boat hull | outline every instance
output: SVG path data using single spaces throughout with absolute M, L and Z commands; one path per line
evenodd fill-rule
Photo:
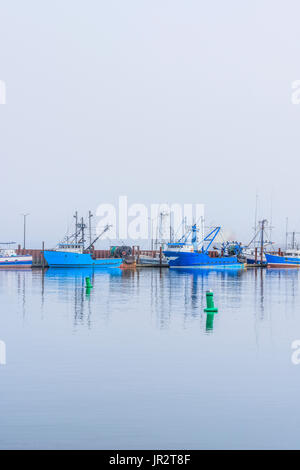
M 163 265 L 164 266 L 168 266 L 168 264 L 167 260 L 163 258 L 161 261 L 159 257 L 144 256 L 140 256 L 139 260 L 139 264 L 143 265 L 152 266 L 156 265 L 159 266 Z
M 170 268 L 189 268 L 193 267 L 198 268 L 238 268 L 242 268 L 245 266 L 239 262 L 235 256 L 231 257 L 210 257 L 208 254 L 195 252 L 182 252 L 176 253 L 167 250 L 163 252 L 166 258 L 168 259 Z
M 300 258 L 298 257 L 281 256 L 277 255 L 266 254 L 267 264 L 268 262 L 268 267 L 283 268 L 300 268 Z
M 121 266 L 123 260 L 120 258 L 109 258 L 93 259 L 90 254 L 69 252 L 57 251 L 50 251 L 46 250 L 44 253 L 44 257 L 49 267 L 63 267 L 61 268 L 70 267 L 74 268 L 77 267 L 84 268 L 82 267 L 105 268 L 112 267 L 116 268 Z
M 249 265 L 261 265 L 261 263 L 264 267 L 265 266 L 267 265 L 267 261 L 265 259 L 264 257 L 262 264 L 260 258 L 255 261 L 255 258 L 251 257 L 253 256 L 249 257 L 247 255 L 246 259 L 246 263 Z
M 22 255 L 20 256 L 16 256 L 0 257 L 0 269 L 3 268 L 7 269 L 10 268 L 28 268 L 32 267 L 32 256 Z

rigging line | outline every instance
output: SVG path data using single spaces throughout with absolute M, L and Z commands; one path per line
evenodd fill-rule
M 62 237 L 59 239 L 63 241 L 61 242 L 64 242 L 68 240 L 68 238 L 72 240 L 73 234 L 70 235 L 70 237 L 68 237 L 68 233 L 70 226 L 70 218 L 67 222 L 67 232 L 65 232 L 63 237 Z M 59 244 L 58 242 L 57 246 Z
M 253 241 L 255 241 L 258 234 L 259 234 L 260 230 L 260 228 L 259 228 L 252 239 L 251 240 L 248 244 L 247 246 L 246 244 L 246 248 L 249 248 Z
M 73 222 L 73 218 L 74 218 L 72 215 L 72 219 L 70 216 L 69 219 L 67 222 L 67 233 L 65 233 L 64 238 L 61 239 L 63 240 L 67 240 L 68 232 Z M 69 238 L 72 238 L 74 236 L 74 232 L 73 234 L 72 232 Z
M 222 240 L 224 244 L 225 243 L 226 243 L 224 238 L 223 235 L 222 230 L 221 228 L 218 235 L 217 233 L 217 237 L 219 234 Z
M 178 232 L 181 227 L 181 225 L 182 227 L 184 223 L 184 219 L 183 218 L 177 229 L 174 235 L 175 240 L 176 239 Z

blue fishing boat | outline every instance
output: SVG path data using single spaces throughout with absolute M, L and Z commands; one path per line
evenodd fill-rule
M 267 253 L 265 254 L 268 266 L 268 267 L 281 268 L 300 268 L 300 250 L 292 250 L 288 251 L 284 252 L 286 253 L 278 254 L 269 254 Z
M 85 246 L 85 241 L 84 230 L 86 226 L 82 221 L 79 225 L 76 221 L 76 230 L 75 234 L 70 237 L 67 237 L 67 241 L 59 244 L 56 250 L 45 250 L 43 253 L 46 261 L 49 267 L 62 268 L 68 267 L 73 268 L 85 268 L 89 267 L 96 268 L 119 268 L 124 260 L 121 258 L 93 258 L 93 247 L 96 242 L 110 227 L 108 224 L 104 229 L 86 249 Z
M 108 258 L 94 259 L 90 253 L 83 253 L 79 251 L 68 251 L 65 249 L 63 250 L 44 250 L 44 256 L 46 261 L 49 267 L 81 267 L 79 268 L 90 267 L 104 268 L 111 267 L 120 267 L 123 260 L 119 258 Z
M 197 240 L 197 227 L 195 223 L 189 232 L 182 237 L 177 243 L 168 243 L 166 249 L 162 251 L 169 263 L 170 268 L 189 268 L 193 267 L 198 268 L 241 268 L 245 266 L 238 261 L 237 256 L 229 256 L 224 253 L 221 254 L 217 253 L 216 256 L 210 256 L 209 249 L 222 227 L 217 227 L 206 236 L 198 246 Z M 191 238 L 191 242 L 187 241 Z

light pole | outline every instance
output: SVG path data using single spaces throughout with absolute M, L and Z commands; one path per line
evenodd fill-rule
M 28 213 L 23 214 L 25 213 L 21 214 L 23 217 L 23 229 L 24 227 L 23 236 L 23 248 L 25 251 L 26 247 L 26 217 L 30 214 Z
M 148 217 L 148 219 L 150 222 L 151 226 L 150 230 L 151 246 L 151 251 L 155 250 L 154 249 L 153 244 L 154 244 L 153 235 L 153 219 L 150 217 Z

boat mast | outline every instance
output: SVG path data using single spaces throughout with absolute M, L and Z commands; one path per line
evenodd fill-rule
M 76 211 L 73 217 L 75 218 L 75 244 L 77 244 L 78 240 L 77 232 L 78 226 L 78 212 Z
M 256 191 L 256 196 L 255 213 L 254 230 L 254 240 L 253 238 L 254 246 L 255 246 L 257 231 L 257 219 L 258 203 L 258 195 Z
M 81 227 L 82 241 L 81 239 L 83 248 L 84 251 L 85 237 L 85 229 L 86 225 L 84 224 L 84 220 L 82 216 L 81 221 Z
M 162 234 L 163 218 L 163 212 L 161 212 L 160 215 L 160 219 L 159 232 L 159 236 L 160 244 L 162 244 Z
M 192 243 L 195 253 L 198 249 L 197 242 L 197 227 L 195 223 L 192 226 Z
M 272 235 L 273 225 L 272 227 L 273 219 L 273 202 L 272 193 L 271 195 L 271 200 L 270 217 L 270 223 L 269 232 L 270 240 L 269 240 L 272 244 Z
M 296 240 L 296 234 L 297 236 L 300 232 L 292 231 L 294 232 L 287 232 L 287 238 L 289 234 L 290 236 L 291 234 L 292 238 L 291 245 L 291 249 L 293 250 L 297 249 Z
M 89 211 L 89 217 L 88 215 L 89 221 L 89 243 L 91 247 L 92 243 L 92 239 L 91 226 L 91 218 L 93 217 L 93 213 L 92 215 L 91 211 Z
M 151 218 L 147 218 L 150 220 L 151 228 L 151 249 L 153 252 L 154 248 L 154 236 L 153 223 L 153 219 Z
M 295 247 L 295 232 L 292 232 L 292 248 L 294 251 Z
M 28 215 L 30 215 L 29 213 L 20 214 L 23 216 L 23 248 L 25 251 L 26 247 L 26 219 Z
M 265 226 L 267 222 L 266 218 L 261 221 L 261 251 L 260 255 L 261 259 L 261 266 L 263 265 L 263 261 L 264 247 L 264 234 Z

